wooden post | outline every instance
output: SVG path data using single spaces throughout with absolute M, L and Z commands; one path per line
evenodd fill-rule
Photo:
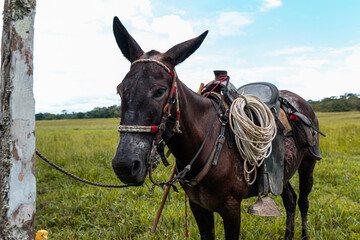
M 33 42 L 34 36 L 35 0 L 4 0 L 3 21 L 3 27 L 1 47 L 1 74 L 0 97 L 0 239 L 34 239 L 34 224 L 36 205 L 35 153 L 35 104 L 33 94 Z

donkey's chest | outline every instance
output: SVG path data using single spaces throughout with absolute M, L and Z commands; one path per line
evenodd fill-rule
M 245 182 L 240 170 L 237 166 L 231 166 L 224 171 L 224 169 L 220 170 L 212 169 L 206 177 L 199 184 L 194 187 L 184 186 L 183 187 L 186 193 L 189 197 L 190 201 L 210 211 L 214 212 L 218 212 L 229 202 L 237 201 L 240 203 L 243 198 L 249 194 L 250 190 L 248 186 Z
M 184 186 L 185 191 L 189 198 L 190 202 L 194 203 L 208 210 L 216 213 L 221 205 L 222 200 L 223 201 L 221 193 L 216 193 L 216 191 L 212 191 L 206 188 L 202 188 L 201 186 L 196 186 L 195 188 L 185 187 Z

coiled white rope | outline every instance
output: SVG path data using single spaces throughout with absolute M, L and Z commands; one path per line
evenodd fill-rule
M 246 181 L 250 185 L 255 182 L 257 174 L 257 167 L 261 166 L 264 160 L 271 154 L 272 148 L 272 141 L 275 137 L 277 133 L 277 129 L 274 117 L 270 110 L 258 97 L 251 95 L 242 95 L 234 100 L 230 108 L 229 121 L 231 128 L 235 135 L 236 144 L 241 156 L 244 160 L 244 172 Z M 254 118 L 253 113 L 259 121 L 259 126 L 254 123 Z M 250 174 L 254 172 L 254 177 L 250 180 Z

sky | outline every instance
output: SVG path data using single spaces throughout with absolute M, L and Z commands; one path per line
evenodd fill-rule
M 112 30 L 112 20 L 115 15 L 119 18 L 144 51 L 157 50 L 164 53 L 174 45 L 197 36 L 209 29 L 209 34 L 197 51 L 176 68 L 180 80 L 196 92 L 201 82 L 206 83 L 214 79 L 213 70 L 227 70 L 232 83 L 238 87 L 250 82 L 265 81 L 273 83 L 280 89 L 285 89 L 295 92 L 307 100 L 320 100 L 326 97 L 337 96 L 347 93 L 360 93 L 360 0 L 304 0 L 300 1 L 278 0 L 196 0 L 133 0 L 129 1 L 109 0 L 37 0 L 35 23 L 34 54 L 34 92 L 36 112 L 61 113 L 64 109 L 68 112 L 85 112 L 97 107 L 120 105 L 120 98 L 116 93 L 116 87 L 122 80 L 130 68 L 130 64 L 122 55 L 116 44 Z M 0 6 L 4 6 L 4 0 L 0 0 Z

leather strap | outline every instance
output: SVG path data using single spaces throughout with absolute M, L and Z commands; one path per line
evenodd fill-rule
M 222 147 L 225 141 L 225 135 L 224 137 L 225 129 L 225 124 L 222 124 L 220 134 L 216 141 L 212 150 L 204 166 L 200 172 L 192 179 L 184 182 L 188 185 L 192 187 L 196 186 L 208 173 L 212 165 L 216 165 L 221 152 Z

